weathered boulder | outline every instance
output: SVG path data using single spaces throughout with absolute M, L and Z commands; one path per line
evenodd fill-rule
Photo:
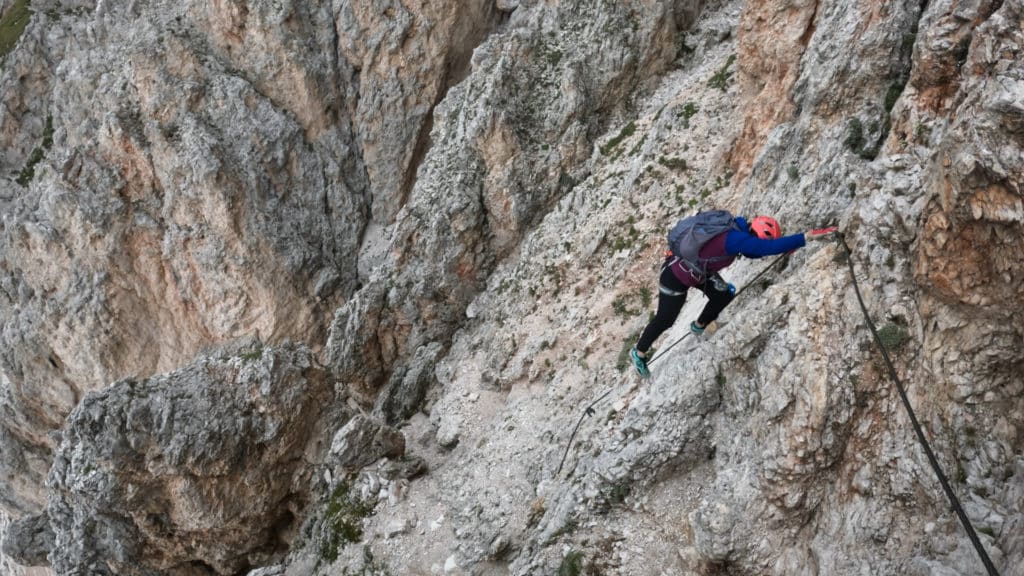
M 376 402 L 375 411 L 389 424 L 408 419 L 418 410 L 428 391 L 438 383 L 434 372 L 438 359 L 443 353 L 442 345 L 435 342 L 418 348 L 408 364 L 393 372 L 385 386 L 381 391 Z
M 353 417 L 335 435 L 331 443 L 327 464 L 330 468 L 349 473 L 355 472 L 371 464 L 384 457 L 395 458 L 401 457 L 405 451 L 405 439 L 401 433 L 381 422 L 360 414 Z
M 128 379 L 86 397 L 68 420 L 50 477 L 51 494 L 47 513 L 56 538 L 49 560 L 57 574 L 235 574 L 279 557 L 289 547 L 309 499 L 310 477 L 327 448 L 322 422 L 332 415 L 333 385 L 327 374 L 317 367 L 309 351 L 304 346 L 288 345 L 278 348 L 255 348 L 223 356 L 205 356 L 179 371 L 142 380 Z

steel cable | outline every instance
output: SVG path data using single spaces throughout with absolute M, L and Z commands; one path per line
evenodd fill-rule
M 954 510 L 990 576 L 998 576 L 998 572 L 990 559 L 969 519 L 962 507 L 928 442 L 912 408 L 903 385 L 896 372 L 891 360 L 871 318 L 860 292 L 853 264 L 853 255 L 842 234 L 837 234 L 837 240 L 845 249 L 847 256 L 847 262 L 856 296 L 868 327 L 876 342 L 900 397 L 916 435 L 926 455 L 929 462 Z

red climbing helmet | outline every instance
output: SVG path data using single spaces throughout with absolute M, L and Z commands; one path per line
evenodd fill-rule
M 771 217 L 762 215 L 754 218 L 750 224 L 750 228 L 753 234 L 762 239 L 776 239 L 782 237 L 782 230 L 778 221 Z

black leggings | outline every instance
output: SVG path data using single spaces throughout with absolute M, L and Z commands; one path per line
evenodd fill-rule
M 667 264 L 662 270 L 659 280 L 659 292 L 658 305 L 656 314 L 643 331 L 636 346 L 638 351 L 646 353 L 658 337 L 673 325 L 685 303 L 687 287 L 678 280 Z M 715 286 L 714 276 L 710 276 L 703 284 L 697 287 L 710 299 L 696 321 L 701 325 L 706 326 L 717 318 L 720 313 L 732 300 L 734 296 L 728 289 L 724 282 L 719 279 L 721 286 Z

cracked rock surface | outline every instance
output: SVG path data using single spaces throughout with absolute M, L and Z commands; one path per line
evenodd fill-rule
M 146 1 L 38 0 L 0 3 L 0 19 L 25 25 L 0 68 L 0 531 L 5 575 L 340 575 L 733 574 L 737 575 L 984 574 L 984 570 L 930 469 L 854 296 L 847 258 L 934 452 L 1001 574 L 1024 576 L 1024 188 L 1024 1 L 1014 0 L 909 2 L 814 0 L 562 0 Z M 781 259 L 739 259 L 724 276 L 744 290 L 703 337 L 686 336 L 704 298 L 692 290 L 677 325 L 661 337 L 651 379 L 637 380 L 624 356 L 656 305 L 664 234 L 678 218 L 709 207 L 776 216 L 787 233 L 838 224 L 849 247 L 820 241 Z

